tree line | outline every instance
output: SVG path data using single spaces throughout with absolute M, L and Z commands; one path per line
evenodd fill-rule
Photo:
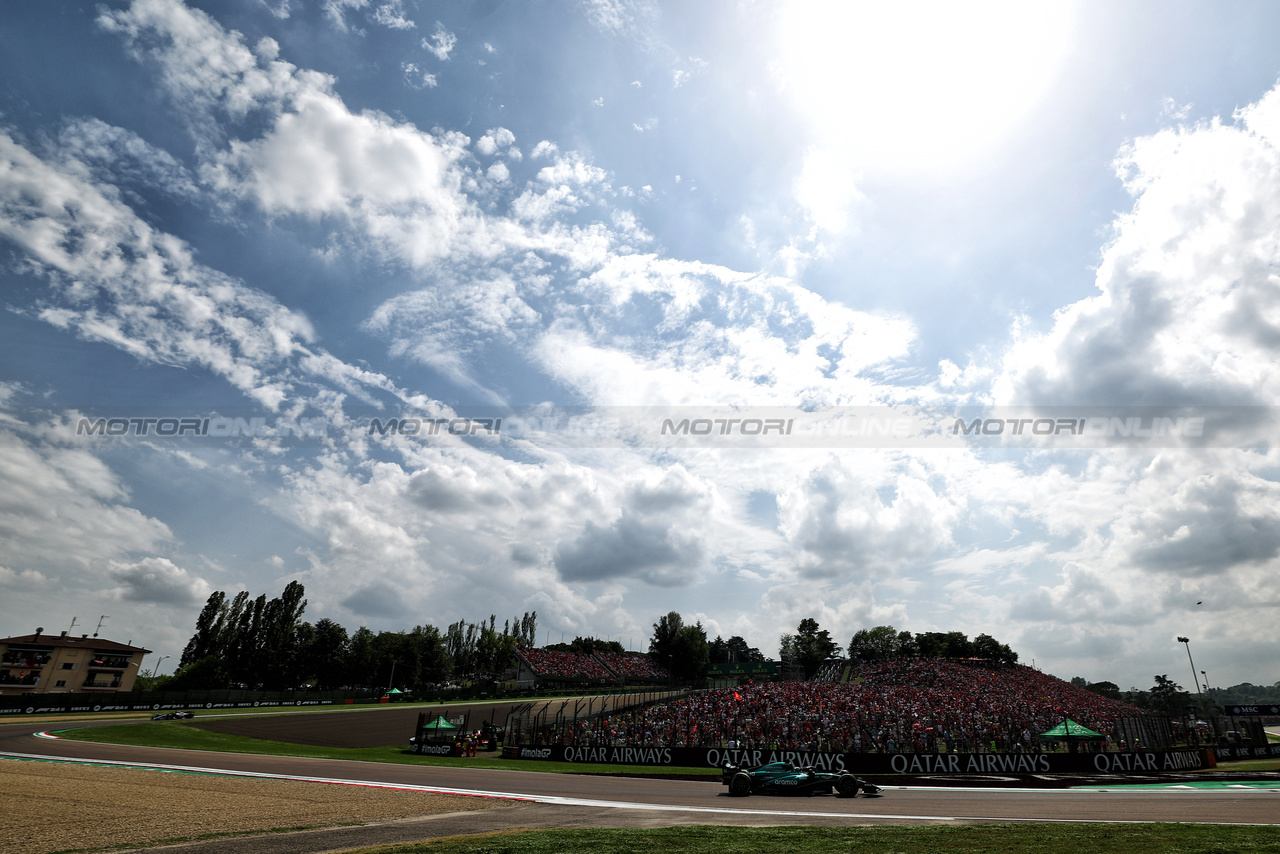
M 223 590 L 210 595 L 197 620 L 195 632 L 185 647 L 174 675 L 157 679 L 151 688 L 167 690 L 221 689 L 231 687 L 278 690 L 306 687 L 321 691 L 349 688 L 372 690 L 403 686 L 415 689 L 443 684 L 452 680 L 479 681 L 495 679 L 514 662 L 516 645 L 533 646 L 537 629 L 536 610 L 504 622 L 499 632 L 494 614 L 485 622 L 456 621 L 443 632 L 435 626 L 421 625 L 407 631 L 375 633 L 363 625 L 353 633 L 327 617 L 310 623 L 301 619 L 307 604 L 302 583 L 291 581 L 279 597 L 268 600 L 265 594 L 251 600 L 244 590 L 229 599 Z
M 890 625 L 856 631 L 850 641 L 848 658 L 855 660 L 873 660 L 916 657 L 929 658 L 966 659 L 978 658 L 1005 664 L 1017 664 L 1018 654 L 988 634 L 980 634 L 971 641 L 963 632 L 929 632 L 913 634 L 906 631 L 897 631 Z
M 419 625 L 407 631 L 373 631 L 363 626 L 352 633 L 328 617 L 312 623 L 302 620 L 307 605 L 303 584 L 291 580 L 278 598 L 251 597 L 244 590 L 229 598 L 223 590 L 210 595 L 196 622 L 195 632 L 184 649 L 175 674 L 140 686 L 173 690 L 221 689 L 231 687 L 277 690 L 305 687 L 322 691 L 348 689 L 377 690 L 400 686 L 414 691 L 448 683 L 498 680 L 515 662 L 517 646 L 536 646 L 537 611 L 504 622 L 499 630 L 496 614 L 481 622 L 456 621 L 443 631 L 432 625 Z M 700 621 L 689 625 L 677 611 L 670 611 L 655 622 L 647 651 L 656 665 L 668 670 L 676 681 L 702 680 L 711 664 L 762 662 L 770 659 L 740 636 L 709 638 Z M 882 626 L 857 631 L 850 639 L 848 657 L 857 661 L 907 657 L 978 658 L 1016 664 L 1017 654 L 985 633 L 971 641 L 961 632 L 914 634 Z M 841 646 L 811 617 L 779 639 L 780 676 L 799 679 L 812 679 L 824 662 L 841 657 Z M 546 648 L 586 654 L 597 651 L 626 652 L 620 643 L 588 636 Z
M 913 657 L 966 659 L 979 658 L 1003 664 L 1015 664 L 1018 654 L 986 633 L 971 640 L 962 632 L 929 632 L 917 634 L 896 631 L 891 625 L 856 631 L 848 645 L 848 658 L 857 661 Z M 758 649 L 749 647 L 743 638 L 734 635 L 727 642 L 718 636 L 709 642 L 701 623 L 686 625 L 678 612 L 672 611 L 655 622 L 649 651 L 659 665 L 668 666 L 676 678 L 699 678 L 710 664 L 737 662 L 762 662 L 768 660 Z M 804 618 L 794 632 L 780 635 L 778 661 L 784 678 L 812 679 L 824 663 L 841 658 L 842 648 L 814 618 Z
M 1115 683 L 1108 681 L 1090 682 L 1078 676 L 1069 680 L 1072 684 L 1103 696 L 1125 702 L 1138 708 L 1167 713 L 1175 717 L 1186 715 L 1191 708 L 1201 715 L 1221 714 L 1226 705 L 1263 705 L 1280 704 L 1280 681 L 1271 686 L 1259 686 L 1247 682 L 1225 688 L 1209 688 L 1205 686 L 1202 690 L 1188 691 L 1166 674 L 1154 675 L 1154 686 L 1145 690 L 1132 686 L 1123 692 Z

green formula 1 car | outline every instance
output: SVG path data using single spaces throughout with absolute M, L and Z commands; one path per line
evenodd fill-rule
M 855 797 L 860 791 L 869 797 L 879 795 L 881 791 L 879 787 L 847 772 L 828 772 L 799 767 L 790 762 L 780 761 L 753 768 L 744 767 L 727 764 L 722 768 L 722 785 L 728 786 L 730 796 L 747 796 L 754 793 L 809 795 L 834 793 L 839 797 Z

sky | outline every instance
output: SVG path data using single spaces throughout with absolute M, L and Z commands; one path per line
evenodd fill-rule
M 277 596 L 292 579 L 306 586 L 306 618 L 390 631 L 537 613 L 540 644 L 594 635 L 641 651 L 667 611 L 776 656 L 779 637 L 812 617 L 842 645 L 860 628 L 990 634 L 1047 673 L 1149 689 L 1158 673 L 1186 687 L 1280 681 L 1280 456 L 1272 440 L 1280 375 L 1280 6 L 1268 2 L 988 3 L 300 0 L 8 3 L 0 32 L 0 635 L 69 630 L 147 646 L 170 673 L 212 591 Z

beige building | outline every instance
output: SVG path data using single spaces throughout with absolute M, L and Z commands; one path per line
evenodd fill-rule
M 38 630 L 35 634 L 0 639 L 0 696 L 40 693 L 110 693 L 131 691 L 143 658 L 150 650 L 86 635 L 71 637 L 67 631 L 57 636 L 45 635 Z

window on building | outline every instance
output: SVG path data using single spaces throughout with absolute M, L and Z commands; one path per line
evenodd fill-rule
M 65 687 L 67 684 L 66 680 L 57 680 L 54 687 Z
M 61 666 L 61 670 L 75 670 L 75 662 L 64 662 Z

